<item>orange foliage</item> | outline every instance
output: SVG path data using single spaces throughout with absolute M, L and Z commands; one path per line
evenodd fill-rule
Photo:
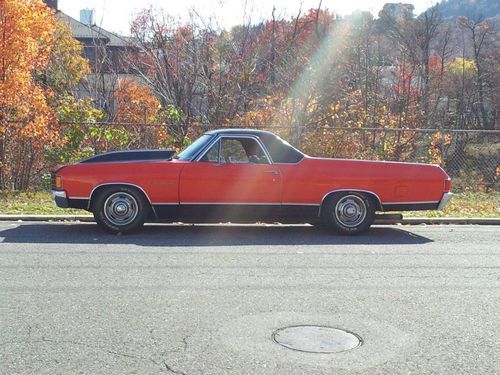
M 160 105 L 158 100 L 149 88 L 145 86 L 137 84 L 134 80 L 129 79 L 125 79 L 120 81 L 119 87 L 114 95 L 117 105 L 115 121 L 125 123 L 150 123 L 155 121 Z
M 431 55 L 433 56 L 430 56 L 428 64 L 429 66 L 429 70 L 432 72 L 438 72 L 441 68 L 442 61 L 441 57 L 435 54 Z
M 40 178 L 44 167 L 43 160 L 44 152 L 50 147 L 59 146 L 64 142 L 55 109 L 60 105 L 60 101 L 71 96 L 71 92 L 88 69 L 87 60 L 80 55 L 82 47 L 71 35 L 68 26 L 57 23 L 53 10 L 46 6 L 42 0 L 2 0 L 0 5 L 0 189 L 26 189 L 34 179 Z
M 53 92 L 43 87 L 36 78 L 42 76 L 50 61 L 52 44 L 54 40 L 53 32 L 55 24 L 52 11 L 40 0 L 5 0 L 0 3 L 0 81 L 0 188 L 27 186 L 30 173 L 33 166 L 34 152 L 46 145 L 57 141 L 58 133 L 54 123 L 54 115 L 47 102 L 47 97 L 51 96 Z M 21 153 L 25 158 L 21 158 Z
M 53 40 L 52 30 L 56 27 L 51 11 L 40 1 L 28 0 L 6 0 L 0 3 L 0 54 L 0 105 L 0 133 L 4 134 L 8 129 L 7 121 L 17 121 L 20 136 L 36 139 L 41 145 L 54 134 L 46 126 L 51 115 L 45 97 L 48 93 L 35 81 L 35 74 L 41 72 L 47 67 L 50 57 L 50 47 Z
M 115 121 L 123 124 L 128 138 L 138 140 L 142 140 L 143 143 L 155 142 L 159 145 L 165 146 L 170 144 L 172 139 L 164 127 L 156 126 L 146 126 L 149 124 L 157 122 L 160 108 L 160 104 L 158 100 L 151 90 L 146 86 L 137 84 L 133 79 L 124 79 L 120 81 L 118 89 L 114 92 L 114 98 L 116 102 L 116 110 Z

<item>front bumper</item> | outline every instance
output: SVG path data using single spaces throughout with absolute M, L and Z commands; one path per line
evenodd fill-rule
M 437 209 L 441 211 L 453 196 L 453 193 L 447 192 L 448 193 L 444 193 L 440 201 Z
M 52 193 L 52 197 L 58 207 L 63 208 L 68 208 L 69 206 L 69 202 L 66 194 L 65 191 L 61 191 L 53 190 L 50 192 Z

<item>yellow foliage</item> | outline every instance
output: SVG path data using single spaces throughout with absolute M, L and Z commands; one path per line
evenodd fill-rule
M 456 76 L 460 76 L 465 75 L 466 77 L 470 77 L 477 73 L 477 68 L 475 63 L 473 60 L 457 57 L 454 61 L 447 66 L 447 70 L 452 74 Z
M 50 63 L 46 72 L 50 87 L 59 93 L 63 93 L 69 89 L 74 88 L 80 81 L 84 75 L 90 73 L 90 68 L 87 60 L 82 54 L 83 46 L 77 40 L 72 37 L 69 25 L 62 23 L 56 22 L 53 36 L 54 38 L 51 53 Z

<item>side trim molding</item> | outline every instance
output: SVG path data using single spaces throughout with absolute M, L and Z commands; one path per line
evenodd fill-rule
M 383 205 L 400 204 L 435 204 L 439 202 L 440 201 L 404 201 L 400 202 L 398 201 L 396 202 L 384 202 Z
M 393 203 L 385 203 L 383 206 L 383 211 L 408 211 L 431 210 L 436 210 L 438 206 L 438 202 L 422 202 L 408 203 L 400 202 L 402 203 L 395 202 Z
M 285 202 L 281 203 L 263 202 L 180 202 L 179 205 L 233 205 L 256 206 L 315 206 L 319 206 L 319 204 L 311 203 L 297 203 Z M 177 205 L 177 203 L 152 203 L 159 205 Z
M 205 202 L 199 201 L 201 202 L 181 202 L 178 204 L 183 205 L 231 205 L 260 206 L 266 205 L 269 206 L 281 206 L 281 203 L 276 203 L 268 202 L 270 203 L 256 202 Z

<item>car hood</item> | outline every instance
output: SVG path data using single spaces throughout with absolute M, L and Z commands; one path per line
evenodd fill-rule
M 88 158 L 81 161 L 80 163 L 88 163 L 111 162 L 124 162 L 147 161 L 162 161 L 171 160 L 176 151 L 170 150 L 128 150 L 126 151 L 116 151 L 99 154 Z

